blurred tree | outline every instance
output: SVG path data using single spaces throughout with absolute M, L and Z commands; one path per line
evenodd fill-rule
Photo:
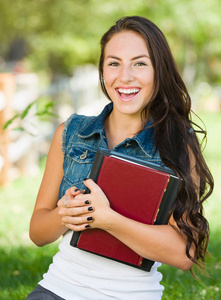
M 165 1 L 161 0 L 156 0 L 151 4 L 147 4 L 144 10 L 140 11 L 141 15 L 147 16 L 157 24 L 162 30 L 168 39 L 181 71 L 183 72 L 184 78 L 188 85 L 194 84 L 198 81 L 220 82 L 221 74 L 221 70 L 219 66 L 221 65 L 221 30 L 216 30 L 221 27 L 221 19 L 219 13 L 221 10 L 221 1 L 217 0 L 207 0 L 203 1 L 199 0 L 183 0 L 179 1 L 173 0 L 169 0 Z
M 173 0 L 136 0 L 136 6 L 134 1 L 120 0 L 105 1 L 101 0 L 37 0 L 24 0 L 14 1 L 12 6 L 7 0 L 0 0 L 0 9 L 1 13 L 0 24 L 1 31 L 0 36 L 1 49 L 0 55 L 7 59 L 9 55 L 9 45 L 19 39 L 25 41 L 27 46 L 24 53 L 35 70 L 46 70 L 52 74 L 54 79 L 60 74 L 71 74 L 75 66 L 86 63 L 97 63 L 99 50 L 99 38 L 117 19 L 125 15 L 141 15 L 151 19 L 160 27 L 167 37 L 172 48 L 181 71 L 183 71 L 186 80 L 189 84 L 198 80 L 206 80 L 218 82 L 221 76 L 220 66 L 221 52 L 221 30 L 221 19 L 218 12 L 221 12 L 221 0 L 183 0 L 179 1 Z

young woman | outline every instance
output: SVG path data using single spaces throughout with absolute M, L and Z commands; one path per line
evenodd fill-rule
M 74 114 L 63 124 L 58 127 L 55 133 L 48 156 L 45 172 L 39 192 L 30 225 L 30 237 L 36 245 L 41 246 L 53 242 L 63 234 L 63 238 L 59 246 L 60 250 L 55 256 L 51 265 L 36 289 L 27 298 L 28 300 L 35 299 L 128 299 L 161 299 L 163 288 L 160 284 L 162 277 L 157 268 L 163 263 L 185 270 L 191 269 L 193 263 L 200 265 L 200 261 L 204 261 L 208 240 L 208 222 L 203 216 L 202 202 L 211 194 L 213 187 L 213 180 L 202 154 L 190 117 L 191 101 L 185 86 L 178 72 L 165 37 L 156 25 L 143 17 L 126 17 L 121 19 L 105 33 L 101 40 L 101 53 L 99 65 L 99 71 L 102 90 L 111 101 L 98 117 L 87 117 Z M 109 202 L 102 190 L 91 179 L 85 180 L 89 175 L 98 146 L 107 148 L 160 164 L 164 164 L 175 172 L 180 179 L 180 190 L 168 225 L 146 225 L 127 218 L 111 209 Z M 141 256 L 156 261 L 149 273 L 72 247 L 70 241 L 73 231 L 93 230 L 93 228 L 103 229 L 124 243 Z M 91 190 L 90 194 L 83 194 L 85 186 Z

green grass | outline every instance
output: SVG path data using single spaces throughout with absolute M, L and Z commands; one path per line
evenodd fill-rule
M 221 299 L 221 261 L 220 242 L 220 238 L 221 230 L 212 232 L 209 246 L 210 257 L 207 257 L 206 262 L 207 266 L 206 270 L 209 276 L 202 275 L 196 269 L 195 272 L 199 278 L 194 279 L 188 271 L 186 272 L 179 270 L 169 266 L 164 265 L 160 269 L 163 275 L 163 279 L 162 283 L 165 287 L 163 299 L 166 300 L 176 299 L 177 300 L 189 299 L 200 300 L 217 300 Z
M 47 271 L 48 266 L 52 260 L 52 256 L 56 253 L 57 249 L 57 245 L 51 245 L 40 248 L 30 246 L 25 246 L 1 247 L 0 252 L 1 266 L 1 270 L 0 295 L 0 299 L 4 300 L 15 299 L 24 299 L 42 277 L 42 274 Z
M 0 259 L 1 263 L 0 272 L 0 300 L 20 300 L 25 299 L 26 295 L 34 288 L 51 262 L 53 256 L 57 251 L 58 242 L 41 248 L 36 247 L 30 242 L 28 233 L 30 216 L 34 205 L 36 195 L 40 184 L 42 173 L 34 178 L 21 178 L 15 181 L 5 188 L 0 188 Z M 207 258 L 207 271 L 210 276 L 205 276 L 197 272 L 198 280 L 194 279 L 188 271 L 184 272 L 169 266 L 163 265 L 160 269 L 163 274 L 163 279 L 162 283 L 165 287 L 163 300 L 177 300 L 181 299 L 208 300 L 216 300 L 221 299 L 221 253 L 220 249 L 221 241 L 221 195 L 220 191 L 221 183 L 221 154 L 220 150 L 221 142 L 221 113 L 202 113 L 200 115 L 206 124 L 208 132 L 208 143 L 205 154 L 209 165 L 215 178 L 215 189 L 213 194 L 205 204 L 205 213 L 210 223 L 211 231 L 209 250 L 211 256 Z

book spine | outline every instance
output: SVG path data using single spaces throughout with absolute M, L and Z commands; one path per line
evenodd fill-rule
M 137 265 L 140 266 L 141 266 L 143 261 L 143 257 L 139 256 L 139 257 L 137 261 Z
M 104 154 L 99 148 L 96 154 L 89 178 L 96 182 L 98 178 L 100 169 L 105 155 Z M 81 231 L 77 232 L 73 232 L 72 239 L 71 237 L 70 245 L 74 247 L 78 247 L 77 246 L 81 233 Z M 91 192 L 89 188 L 86 187 L 85 192 L 84 194 L 88 194 Z
M 162 200 L 157 217 L 155 223 L 157 225 L 163 225 L 168 223 L 169 215 L 172 208 L 176 200 L 177 195 L 179 188 L 179 181 L 171 177 L 168 185 Z
M 102 165 L 103 160 L 105 155 L 100 149 L 98 149 L 94 160 L 93 166 L 91 170 L 90 176 L 89 178 L 93 180 L 94 182 L 98 182 L 97 181 L 99 175 L 100 169 Z
M 140 267 L 140 269 L 144 270 L 145 271 L 150 272 L 151 268 L 155 262 L 155 261 L 150 260 L 146 259 L 143 259 L 142 263 Z

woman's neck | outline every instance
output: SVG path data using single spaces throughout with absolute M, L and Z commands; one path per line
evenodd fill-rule
M 142 126 L 141 118 L 140 117 L 138 118 L 133 116 L 127 115 L 119 115 L 119 114 L 112 111 L 110 115 L 106 118 L 104 125 L 105 130 L 107 139 L 108 147 L 111 151 L 114 147 L 122 142 L 127 138 L 131 138 L 134 136 L 141 130 Z

